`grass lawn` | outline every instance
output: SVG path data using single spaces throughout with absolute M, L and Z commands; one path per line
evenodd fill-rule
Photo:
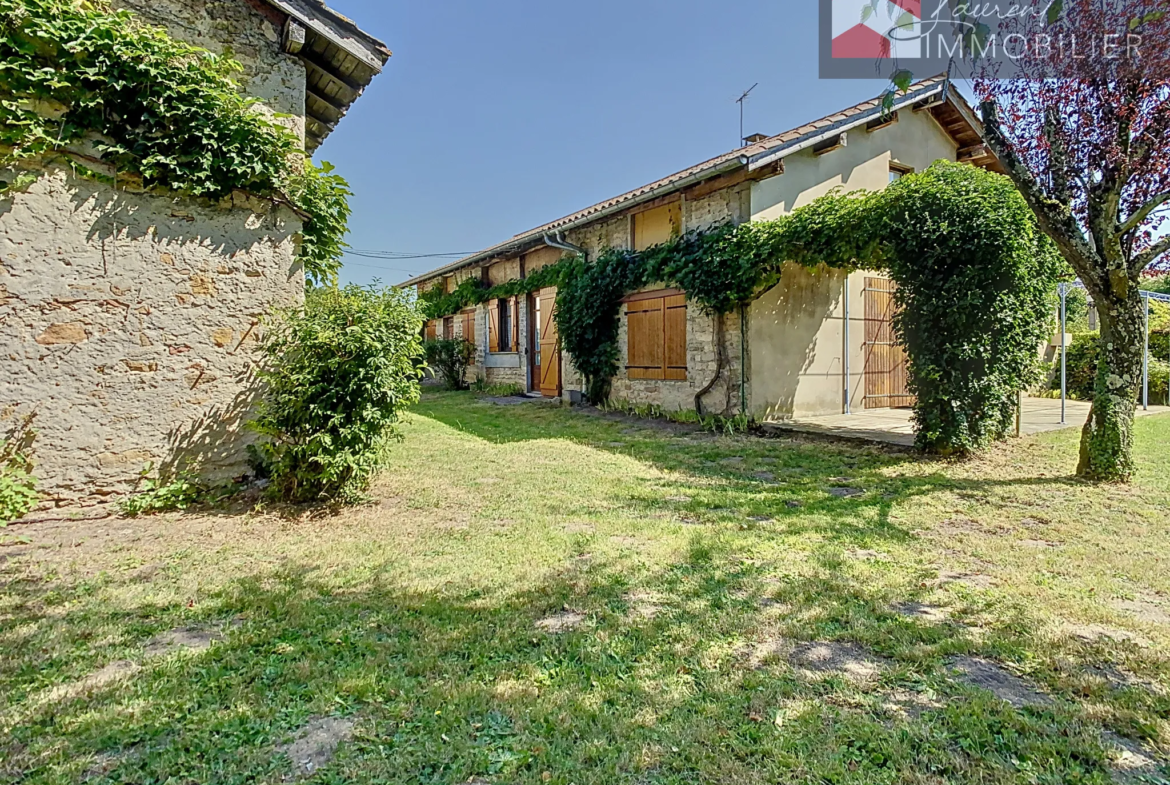
M 495 407 L 466 394 L 428 394 L 417 408 L 376 491 L 377 504 L 339 514 L 213 511 L 136 520 L 48 521 L 7 530 L 30 541 L 0 549 L 0 782 L 53 783 L 468 783 L 1053 783 L 1163 782 L 1170 755 L 1170 417 L 1146 418 L 1136 424 L 1142 474 L 1132 487 L 1092 487 L 1070 479 L 1076 456 L 1076 430 L 1013 442 L 974 462 L 952 466 L 881 448 L 801 438 L 716 437 L 677 426 L 536 404 Z

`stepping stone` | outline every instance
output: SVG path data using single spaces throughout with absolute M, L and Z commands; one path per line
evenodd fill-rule
M 801 502 L 794 500 L 787 500 L 785 503 L 786 507 L 790 509 L 800 509 L 804 506 Z
M 293 765 L 293 773 L 285 777 L 284 781 L 293 781 L 311 777 L 323 766 L 332 760 L 339 745 L 352 739 L 355 722 L 351 719 L 329 717 L 312 719 L 298 731 L 291 743 L 283 747 L 281 751 L 289 757 Z
M 773 481 L 776 479 L 774 473 L 767 471 L 758 471 L 751 475 L 754 479 L 762 481 Z
M 828 489 L 828 493 L 833 496 L 839 498 L 849 498 L 864 495 L 865 491 L 862 489 L 851 487 L 833 487 Z
M 990 692 L 997 698 L 1004 701 L 1017 708 L 1052 705 L 1052 699 L 1028 682 L 988 660 L 974 657 L 957 657 L 951 659 L 948 664 L 960 674 L 960 680 L 967 685 Z
M 881 662 L 862 647 L 852 644 L 833 642 L 813 642 L 799 645 L 788 655 L 789 662 L 808 677 L 819 678 L 837 675 L 853 683 L 864 683 L 876 680 L 880 675 L 882 667 Z
M 586 618 L 584 614 L 567 610 L 544 618 L 537 621 L 535 626 L 541 631 L 551 634 L 559 634 L 575 630 L 583 624 Z
M 675 503 L 688 503 L 692 501 L 692 497 L 683 495 L 677 495 L 675 496 L 671 496 L 665 497 L 665 501 Z
M 206 627 L 188 627 L 169 631 L 156 636 L 147 642 L 144 651 L 146 657 L 151 658 L 168 655 L 179 651 L 200 652 L 208 650 L 214 642 L 222 640 L 222 635 Z
M 1116 642 L 1132 643 L 1145 649 L 1153 645 L 1150 640 L 1129 631 L 1098 624 L 1079 625 L 1073 624 L 1066 624 L 1065 629 L 1069 635 L 1087 643 L 1096 643 L 1106 640 Z

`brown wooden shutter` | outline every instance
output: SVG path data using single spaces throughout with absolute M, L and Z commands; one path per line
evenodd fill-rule
M 687 308 L 685 294 L 673 290 L 632 295 L 627 301 L 627 378 L 632 379 L 669 380 L 685 381 L 687 377 Z
M 664 298 L 665 317 L 664 322 L 664 378 L 670 380 L 687 380 L 687 310 L 685 294 Z
M 557 328 L 554 315 L 557 289 L 555 287 L 542 290 L 538 295 L 540 302 L 540 358 L 541 362 L 540 373 L 540 387 L 542 395 L 546 397 L 558 397 L 561 393 L 561 360 Z
M 463 313 L 463 339 L 469 342 L 475 344 L 475 310 L 470 310 Z
M 487 302 L 488 320 L 488 326 L 489 348 L 489 352 L 499 352 L 499 332 L 500 328 L 499 321 L 499 300 L 491 300 Z
M 436 340 L 438 333 L 438 322 L 435 320 L 428 320 L 426 327 L 426 340 Z
M 627 362 L 627 375 L 629 379 L 664 379 L 664 373 L 664 301 L 661 297 L 653 299 L 644 299 L 629 303 L 627 307 L 628 354 Z
M 519 335 L 519 298 L 515 297 L 511 299 L 509 306 L 511 315 L 510 321 L 511 333 L 511 351 L 516 352 L 520 352 Z

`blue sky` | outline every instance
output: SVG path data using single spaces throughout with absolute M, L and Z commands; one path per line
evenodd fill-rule
M 745 132 L 778 133 L 876 95 L 887 85 L 883 80 L 821 81 L 817 74 L 816 0 L 595 0 L 589 4 L 547 0 L 330 0 L 330 5 L 385 41 L 395 55 L 316 156 L 334 163 L 354 188 L 350 242 L 353 248 L 433 253 L 471 252 L 736 147 L 739 125 L 736 96 L 758 81 L 748 105 Z M 343 281 L 396 283 L 448 261 L 436 259 L 382 261 L 347 257 Z

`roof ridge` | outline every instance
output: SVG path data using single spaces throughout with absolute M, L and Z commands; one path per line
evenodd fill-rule
M 733 149 L 664 177 L 515 235 L 504 241 L 488 247 L 452 263 L 412 278 L 403 285 L 409 285 L 433 276 L 456 270 L 485 255 L 506 250 L 509 246 L 610 208 L 683 179 L 737 159 L 761 154 L 780 143 L 789 142 L 825 126 L 846 120 L 852 116 L 880 105 L 883 94 L 767 138 L 759 142 Z M 925 87 L 931 87 L 948 79 L 947 74 L 939 74 L 911 84 L 901 95 L 906 96 Z

